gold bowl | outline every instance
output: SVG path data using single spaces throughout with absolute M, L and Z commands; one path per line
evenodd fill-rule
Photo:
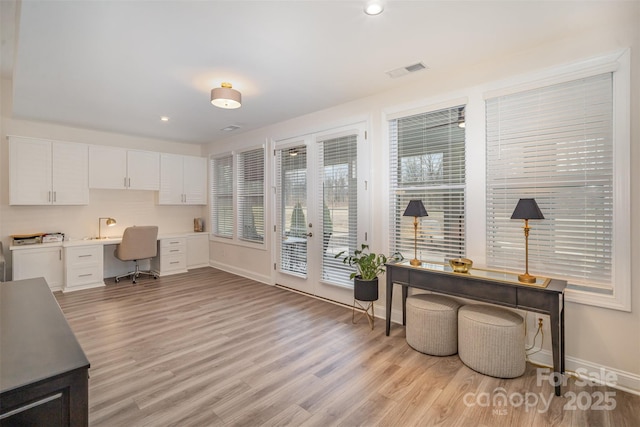
M 458 258 L 456 259 L 451 259 L 450 258 L 449 263 L 454 272 L 461 273 L 468 273 L 469 269 L 473 266 L 473 261 L 469 259 L 465 258 Z

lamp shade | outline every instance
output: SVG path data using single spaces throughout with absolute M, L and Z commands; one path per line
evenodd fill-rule
M 429 216 L 421 200 L 410 200 L 408 205 L 403 214 L 403 216 L 407 216 L 420 217 Z
M 116 224 L 116 220 L 113 218 L 107 218 L 106 223 L 107 226 L 114 226 Z
M 537 204 L 534 198 L 524 198 L 519 200 L 517 204 L 511 217 L 511 219 L 545 219 Z
M 235 109 L 241 107 L 241 94 L 238 90 L 233 89 L 231 83 L 223 82 L 219 88 L 215 88 L 211 90 L 211 103 L 215 106 L 226 109 Z

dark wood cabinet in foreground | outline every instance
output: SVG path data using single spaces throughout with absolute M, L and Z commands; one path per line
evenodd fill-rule
M 49 287 L 43 278 L 0 283 L 0 426 L 88 426 L 88 376 L 89 362 L 68 324 Z

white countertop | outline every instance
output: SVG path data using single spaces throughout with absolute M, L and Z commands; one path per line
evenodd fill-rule
M 110 236 L 110 237 L 99 239 L 95 237 L 91 238 L 90 237 L 79 239 L 71 239 L 60 242 L 54 242 L 33 244 L 21 245 L 11 245 L 9 249 L 12 251 L 48 247 L 68 247 L 94 245 L 109 245 L 121 243 L 122 236 Z M 158 240 L 179 237 L 185 237 L 197 235 L 207 235 L 207 232 L 198 232 L 188 231 L 190 232 L 158 234 Z

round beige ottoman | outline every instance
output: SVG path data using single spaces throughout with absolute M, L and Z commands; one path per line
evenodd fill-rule
M 520 315 L 511 311 L 493 306 L 479 305 L 465 305 L 458 310 L 458 350 L 461 361 L 473 370 L 490 376 L 502 378 L 513 378 L 522 375 L 525 370 L 525 341 L 523 319 Z
M 461 305 L 455 300 L 441 295 L 429 294 L 410 295 L 406 301 L 406 339 L 408 344 L 417 351 L 427 354 L 439 356 L 448 356 L 456 353 L 458 346 L 457 337 L 458 309 Z

